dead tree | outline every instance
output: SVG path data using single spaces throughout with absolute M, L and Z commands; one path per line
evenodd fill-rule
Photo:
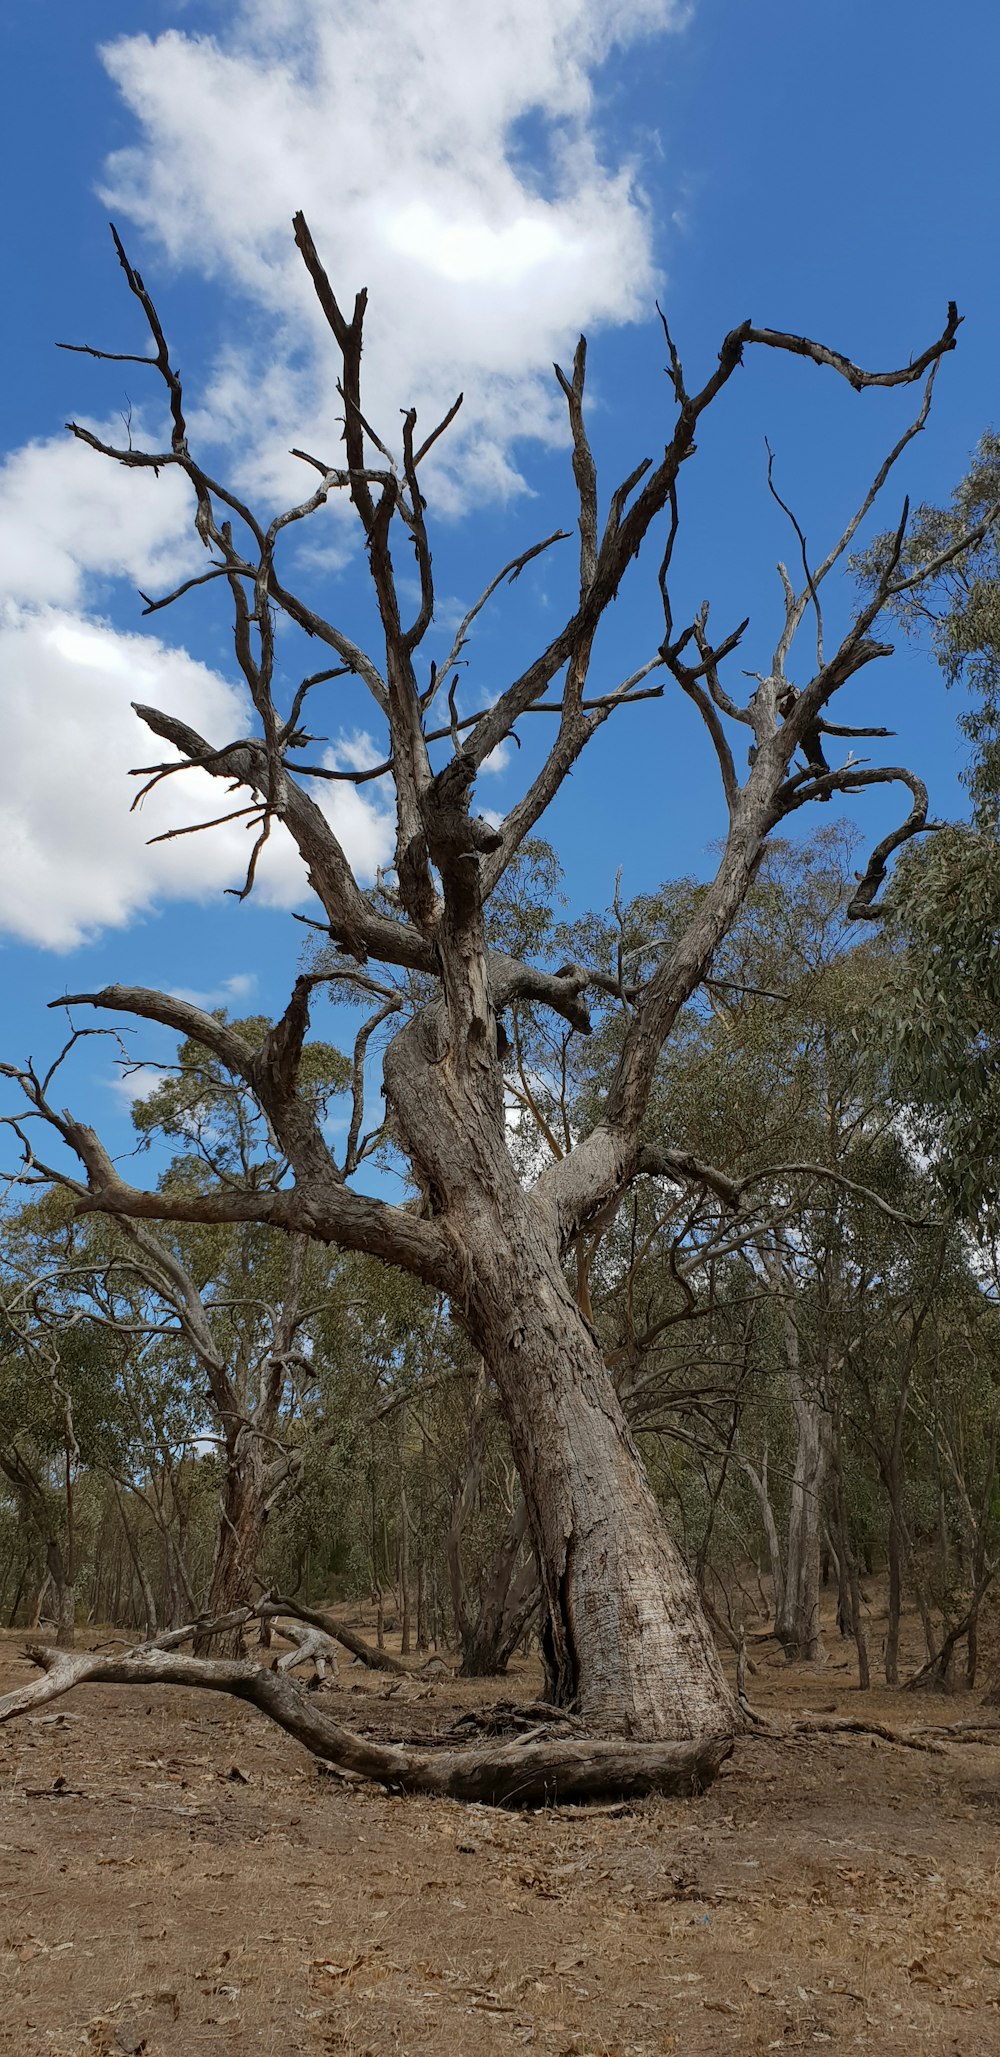
M 901 454 L 926 421 L 937 366 L 955 344 L 960 317 L 952 306 L 942 335 L 902 369 L 868 373 L 823 343 L 743 322 L 727 335 L 705 382 L 691 390 L 668 333 L 672 419 L 660 457 L 637 462 L 602 505 L 584 412 L 586 344 L 558 379 L 568 407 L 578 504 L 579 578 L 571 605 L 544 648 L 491 699 L 466 714 L 456 703 L 456 671 L 482 607 L 563 534 L 530 545 L 493 577 L 464 619 L 442 664 L 421 660 L 435 601 L 423 468 L 459 403 L 423 437 L 408 411 L 396 455 L 366 418 L 361 377 L 365 293 L 344 314 L 301 214 L 294 234 L 342 363 L 343 453 L 296 453 L 314 476 L 310 495 L 267 522 L 206 469 L 190 447 L 182 386 L 152 297 L 115 237 L 126 281 L 153 339 L 153 356 L 131 353 L 163 380 L 172 422 L 167 449 L 114 446 L 77 423 L 72 432 L 102 457 L 130 468 L 180 471 L 191 485 L 195 526 L 211 558 L 203 575 L 146 607 L 153 614 L 196 584 L 225 581 L 231 596 L 236 660 L 257 714 L 252 733 L 236 739 L 206 737 L 165 710 L 136 710 L 167 751 L 146 773 L 146 786 L 194 766 L 248 796 L 241 811 L 259 830 L 245 891 L 273 822 L 288 828 L 322 907 L 331 960 L 298 979 L 283 1017 L 257 1044 L 183 998 L 119 984 L 58 1003 L 147 1019 L 199 1041 L 260 1104 L 291 1170 L 285 1185 L 153 1192 L 127 1182 L 83 1123 L 55 1109 L 30 1066 L 19 1073 L 27 1095 L 81 1162 L 78 1205 L 134 1220 L 257 1221 L 365 1253 L 415 1274 L 446 1296 L 487 1365 L 507 1421 L 541 1577 L 550 1696 L 581 1709 L 594 1730 L 642 1740 L 731 1732 L 738 1717 L 693 1580 L 667 1533 L 593 1332 L 567 1283 L 566 1260 L 584 1229 L 643 1176 L 735 1193 L 724 1171 L 693 1164 L 682 1137 L 652 1147 L 643 1123 L 661 1049 L 744 901 L 771 832 L 810 802 L 899 781 L 911 796 L 908 817 L 873 850 L 848 912 L 868 919 L 892 854 L 926 825 L 926 789 L 907 769 L 846 764 L 823 771 L 808 743 L 838 690 L 890 649 L 874 632 L 883 609 L 913 584 L 901 567 L 906 511 L 876 583 L 832 651 L 825 650 L 820 592 Z M 805 358 L 862 390 L 924 382 L 922 403 L 823 564 L 784 579 L 787 612 L 778 645 L 748 700 L 734 698 L 722 675 L 747 626 L 716 638 L 705 606 L 678 628 L 669 591 L 683 464 L 693 456 L 699 425 L 749 354 L 761 348 Z M 489 897 L 604 723 L 673 685 L 697 707 L 718 763 L 728 827 L 718 871 L 640 989 L 578 962 L 549 970 L 489 947 Z M 588 1032 L 587 990 L 604 988 L 627 1012 L 619 1065 L 593 1126 L 527 1188 L 513 1165 L 505 1123 L 500 1017 L 525 1000 Z M 360 523 L 381 628 L 375 655 L 287 583 L 284 544 L 335 493 L 347 493 Z M 314 993 L 326 985 L 375 1006 L 358 1039 L 353 1112 L 343 1159 L 336 1161 L 299 1073 Z M 394 869 L 378 894 L 363 892 L 310 782 L 391 780 L 397 821 Z M 615 686 L 589 682 L 595 643 L 631 565 L 647 544 L 658 554 L 665 631 L 646 663 Z M 305 719 L 325 681 L 347 672 L 366 686 L 384 754 L 362 772 L 315 762 Z M 350 1184 L 373 1139 L 364 1135 L 364 1055 L 370 1036 L 400 1017 L 384 1053 L 385 1124 L 375 1128 L 410 1164 L 420 1201 L 391 1206 Z M 555 732 L 500 827 L 473 812 L 477 775 L 501 742 L 543 722 Z M 326 656 L 284 700 L 274 653 L 278 613 Z M 807 616 L 815 617 L 815 660 L 791 679 L 792 643 Z M 752 766 L 741 781 L 732 742 L 741 729 L 752 738 Z M 420 597 L 408 606 L 399 548 L 407 579 L 415 562 Z M 23 1125 L 30 1172 L 47 1177 Z M 964 537 L 930 566 L 931 575 L 968 543 Z

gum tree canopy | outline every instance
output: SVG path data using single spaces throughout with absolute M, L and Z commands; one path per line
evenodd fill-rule
M 338 302 L 302 215 L 294 234 L 342 363 L 343 453 L 336 459 L 296 452 L 316 476 L 311 496 L 264 524 L 235 493 L 209 475 L 189 446 L 182 389 L 154 303 L 115 237 L 126 280 L 148 324 L 170 405 L 169 449 L 114 448 L 76 424 L 72 432 L 114 463 L 184 472 L 191 484 L 195 526 L 212 560 L 202 580 L 226 580 L 231 594 L 236 658 L 257 715 L 251 733 L 237 740 L 203 736 L 164 710 L 136 708 L 170 753 L 151 778 L 195 766 L 248 795 L 262 841 L 273 821 L 284 823 L 303 857 L 336 956 L 297 980 L 284 1015 L 254 1046 L 230 1025 L 169 994 L 117 985 L 72 1001 L 157 1022 L 204 1045 L 265 1114 L 285 1168 L 275 1183 L 145 1191 L 123 1181 L 90 1129 L 54 1109 L 33 1071 L 19 1074 L 36 1111 L 55 1124 L 80 1161 L 79 1205 L 132 1219 L 266 1222 L 402 1266 L 447 1295 L 494 1379 L 520 1471 L 547 1611 L 544 1645 L 551 1697 L 609 1737 L 702 1740 L 732 1732 L 738 1718 L 693 1581 L 664 1527 L 593 1332 L 573 1296 L 564 1267 L 577 1238 L 642 1176 L 690 1185 L 737 1209 L 740 1191 L 722 1172 L 693 1161 L 681 1137 L 654 1141 L 644 1121 L 656 1065 L 678 1014 L 703 982 L 751 884 L 769 834 L 807 803 L 895 780 L 909 791 L 910 813 L 872 852 L 849 912 L 870 917 L 891 853 L 926 824 L 926 790 L 907 769 L 828 764 L 836 739 L 887 732 L 836 726 L 825 718 L 835 692 L 889 648 L 877 635 L 878 618 L 905 587 L 905 514 L 875 584 L 834 649 L 824 647 L 821 590 L 928 411 L 936 372 L 958 333 L 954 306 L 941 336 L 903 369 L 867 373 L 825 344 L 743 323 L 726 336 L 707 381 L 692 391 L 668 332 L 672 422 L 661 456 L 639 461 L 606 500 L 600 492 L 584 414 L 586 347 L 581 339 L 570 375 L 556 371 L 569 413 L 579 524 L 579 584 L 568 616 L 529 665 L 476 714 L 459 714 L 454 672 L 475 620 L 495 590 L 561 537 L 532 545 L 488 582 L 439 667 L 420 660 L 436 605 L 422 467 L 460 404 L 426 435 L 408 411 L 397 458 L 366 419 L 362 386 L 363 291 L 348 319 Z M 734 698 L 722 674 L 747 624 L 715 641 L 706 609 L 679 627 L 670 606 L 670 564 L 679 522 L 677 479 L 701 421 L 752 347 L 808 358 L 856 389 L 921 384 L 921 404 L 823 564 L 811 569 L 794 516 L 802 578 L 783 573 L 786 615 L 778 644 L 748 697 Z M 489 901 L 584 749 L 606 722 L 669 680 L 697 706 L 716 755 L 729 826 L 718 868 L 681 933 L 666 939 L 644 984 L 573 962 L 550 970 L 490 947 Z M 515 1170 L 505 1125 L 501 1014 L 516 1002 L 550 1010 L 574 1031 L 588 1031 L 587 991 L 598 986 L 621 1001 L 625 1022 L 620 1061 L 597 1120 L 528 1186 Z M 381 628 L 377 650 L 365 650 L 285 583 L 286 535 L 343 491 L 360 521 Z M 356 1048 L 354 1112 L 343 1162 L 334 1161 L 301 1067 L 313 991 L 324 982 L 374 1005 Z M 594 641 L 629 566 L 645 547 L 653 555 L 663 607 L 663 641 L 647 663 L 613 691 L 587 694 Z M 375 893 L 362 890 L 309 781 L 328 777 L 392 780 L 396 831 L 393 872 Z M 346 671 L 367 687 L 385 738 L 384 763 L 336 774 L 310 762 L 305 710 L 324 682 Z M 384 1053 L 385 1130 L 412 1170 L 421 1200 L 393 1206 L 351 1187 L 362 1154 L 364 1053 L 371 1032 L 399 1016 Z M 526 717 L 542 714 L 553 724 L 540 765 L 499 827 L 475 813 L 474 794 L 482 764 Z M 330 668 L 305 679 L 282 705 L 274 641 L 278 614 L 328 652 Z M 792 643 L 808 627 L 811 657 L 793 679 Z M 420 596 L 406 606 L 415 556 Z

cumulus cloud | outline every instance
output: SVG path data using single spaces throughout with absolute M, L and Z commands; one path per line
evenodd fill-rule
M 241 695 L 209 667 L 152 636 L 127 635 L 63 610 L 26 611 L 8 603 L 0 613 L 0 670 L 5 680 L 4 743 L 4 865 L 0 870 L 0 930 L 60 951 L 71 948 L 101 927 L 119 927 L 158 901 L 208 899 L 244 880 L 251 841 L 241 821 L 150 847 L 147 839 L 184 824 L 212 819 L 222 811 L 219 788 L 205 772 L 183 771 L 160 783 L 134 815 L 127 810 L 136 785 L 127 778 L 130 768 L 164 753 L 131 712 L 131 699 L 165 706 L 214 737 L 243 730 L 247 718 Z M 370 879 L 391 854 L 391 820 L 376 804 L 365 804 L 353 788 L 321 785 L 315 793 L 362 878 Z M 259 892 L 265 903 L 286 909 L 310 898 L 303 866 L 287 831 L 274 829 L 259 868 Z
M 191 490 L 179 473 L 127 469 L 102 458 L 65 432 L 57 437 L 35 440 L 9 456 L 0 468 L 0 595 L 24 603 L 69 606 L 79 603 L 92 580 L 126 577 L 136 586 L 160 586 L 202 567 L 203 553 L 192 530 Z M 111 424 L 90 424 L 103 440 L 126 442 L 121 420 Z
M 289 230 L 292 212 L 303 207 L 338 292 L 348 307 L 358 285 L 371 290 L 366 359 L 370 413 L 391 429 L 401 402 L 439 411 L 463 384 L 467 403 L 442 466 L 453 497 L 511 490 L 518 482 L 510 451 L 517 435 L 551 435 L 562 416 L 551 391 L 548 363 L 580 326 L 628 320 L 649 309 L 656 283 L 651 222 L 634 164 L 604 162 L 600 150 L 593 79 L 612 49 L 679 26 L 686 15 L 680 0 L 457 0 L 369 0 L 241 0 L 219 34 L 128 35 L 106 48 L 104 60 L 141 127 L 140 141 L 110 160 L 105 198 L 143 224 L 177 262 L 227 277 L 274 317 L 265 387 L 239 352 L 229 350 L 208 399 L 215 426 L 237 434 L 252 389 L 256 413 L 278 431 L 330 419 L 336 368 Z M 291 352 L 305 330 L 318 346 L 305 373 Z M 530 155 L 523 142 L 527 122 L 533 123 Z
M 215 987 L 208 989 L 199 989 L 176 987 L 170 989 L 174 997 L 206 1010 L 222 1007 L 233 1008 L 247 1003 L 257 984 L 256 974 L 251 973 L 237 973 L 219 982 Z

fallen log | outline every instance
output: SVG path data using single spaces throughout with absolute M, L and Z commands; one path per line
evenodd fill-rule
M 490 1804 L 528 1806 L 611 1798 L 623 1800 L 655 1792 L 693 1796 L 708 1787 L 733 1748 L 733 1738 L 724 1734 L 695 1741 L 634 1743 L 586 1738 L 528 1739 L 480 1747 L 424 1749 L 376 1743 L 336 1724 L 284 1676 L 244 1661 L 203 1659 L 150 1648 L 126 1654 L 69 1653 L 35 1643 L 25 1646 L 25 1654 L 45 1675 L 0 1699 L 0 1724 L 86 1683 L 135 1686 L 170 1685 L 225 1692 L 259 1709 L 313 1754 L 342 1771 L 397 1791 Z
M 295 1616 L 338 1642 L 369 1668 L 406 1676 L 412 1675 L 408 1667 L 387 1652 L 374 1648 L 363 1639 L 328 1615 L 303 1605 L 295 1600 L 271 1591 L 264 1598 L 264 1603 L 282 1613 Z

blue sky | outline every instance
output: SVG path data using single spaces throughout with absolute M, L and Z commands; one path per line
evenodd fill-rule
M 203 446 L 266 505 L 294 493 L 288 445 L 311 436 L 333 446 L 331 370 L 291 247 L 289 215 L 303 206 L 343 299 L 370 285 L 372 403 L 384 423 L 412 397 L 429 408 L 464 384 L 468 405 L 437 483 L 435 558 L 446 626 L 506 557 L 574 517 L 570 475 L 548 365 L 586 324 L 591 340 L 592 431 L 606 489 L 662 441 L 670 417 L 654 298 L 659 293 L 693 382 L 705 374 L 727 329 L 743 318 L 820 335 L 872 367 L 901 363 L 939 332 L 952 296 L 966 316 L 957 353 L 943 366 L 933 416 L 885 501 L 946 495 L 996 408 L 998 167 L 995 105 L 1000 23 L 992 5 L 788 0 L 606 0 L 456 1 L 255 1 L 2 1 L 7 206 L 0 227 L 7 307 L 0 403 L 0 697 L 6 860 L 0 891 L 4 999 L 0 1055 L 47 1057 L 58 1034 L 47 1000 L 116 979 L 179 988 L 247 1012 L 281 1005 L 304 935 L 289 910 L 310 908 L 287 852 L 246 906 L 224 896 L 241 857 L 239 830 L 149 853 L 128 816 L 127 766 L 158 756 L 127 710 L 131 698 L 161 699 L 225 741 L 239 713 L 224 614 L 209 592 L 143 624 L 135 586 L 161 590 L 195 557 L 176 480 L 127 479 L 62 436 L 69 415 L 110 423 L 131 405 L 154 434 L 158 405 L 141 368 L 102 366 L 53 348 L 58 338 L 145 349 L 106 231 L 110 211 L 155 294 L 183 369 Z M 742 663 L 765 665 L 777 622 L 776 557 L 791 554 L 788 533 L 766 493 L 764 439 L 816 552 L 832 541 L 913 406 L 913 395 L 855 394 L 811 366 L 757 352 L 708 419 L 685 477 L 674 590 L 678 615 L 709 597 L 719 627 L 752 616 Z M 620 864 L 627 893 L 706 866 L 723 820 L 711 754 L 689 713 L 668 695 L 606 727 L 548 817 L 575 909 L 607 902 Z M 892 755 L 925 775 L 938 813 L 962 811 L 955 707 L 926 655 L 906 646 L 852 689 L 852 718 L 896 727 Z M 570 545 L 499 600 L 472 648 L 465 705 L 483 704 L 555 621 L 573 571 Z M 317 603 L 359 631 L 371 620 L 349 524 L 331 517 L 296 571 Z M 612 685 L 653 652 L 661 634 L 652 562 L 622 593 L 594 675 Z M 119 1147 L 129 1131 L 109 1049 L 87 1043 L 75 1063 L 73 1102 Z M 342 687 L 311 715 L 342 762 L 379 744 L 368 707 Z M 388 853 L 385 805 L 378 797 L 344 827 L 363 871 Z M 511 759 L 482 781 L 480 805 L 502 812 L 516 797 L 526 760 Z M 873 839 L 889 822 L 888 807 L 866 799 L 854 812 Z M 165 1053 L 143 1030 L 136 1056 Z

